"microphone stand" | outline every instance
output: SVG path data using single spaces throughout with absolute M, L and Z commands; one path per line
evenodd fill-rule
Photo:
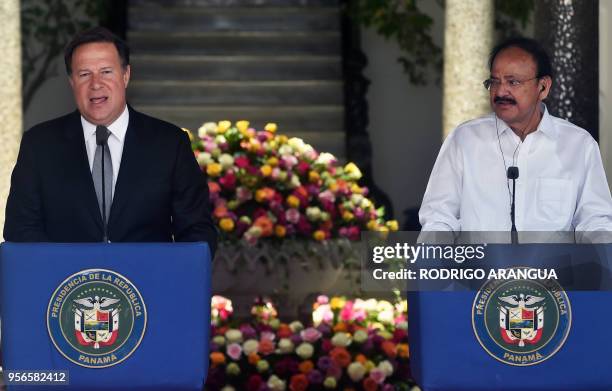
M 507 170 L 507 178 L 512 180 L 512 188 L 511 209 L 510 213 L 511 217 L 511 244 L 518 244 L 518 234 L 515 223 L 515 198 L 516 180 L 519 176 L 519 171 L 518 167 L 514 166 L 510 166 Z

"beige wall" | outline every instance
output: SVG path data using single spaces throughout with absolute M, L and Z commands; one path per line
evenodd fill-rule
M 5 215 L 5 207 L 10 185 L 10 176 L 15 162 L 22 133 L 21 88 L 21 53 L 19 0 L 1 0 L 0 5 L 0 36 L 4 37 L 0 41 L 0 82 L 0 206 L 0 231 L 3 231 Z

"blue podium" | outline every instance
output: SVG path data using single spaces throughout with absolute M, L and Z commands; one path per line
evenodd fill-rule
M 483 285 L 480 290 L 468 289 L 461 290 L 408 292 L 409 328 L 412 372 L 415 379 L 424 391 L 533 390 L 543 391 L 588 390 L 612 390 L 612 340 L 611 336 L 612 314 L 612 293 L 609 289 L 609 278 L 603 275 L 609 271 L 610 245 L 603 245 L 595 249 L 600 268 L 587 268 L 601 274 L 590 277 L 601 278 L 602 290 L 564 290 L 561 285 L 522 281 L 499 281 Z M 561 254 L 560 246 L 552 247 L 523 246 L 522 257 L 500 261 L 504 256 L 504 246 L 490 249 L 497 253 L 495 261 L 508 267 L 513 263 L 537 267 L 538 254 Z M 574 274 L 574 282 L 584 277 L 584 272 Z M 565 254 L 572 253 L 574 247 L 566 247 Z M 528 254 L 536 254 L 530 259 Z
M 2 343 L 3 367 L 5 371 L 67 371 L 70 390 L 203 390 L 208 368 L 208 349 L 210 318 L 210 286 L 211 264 L 209 249 L 205 243 L 157 244 L 26 244 L 4 243 L 0 249 L 0 305 L 2 324 Z M 38 386 L 9 385 L 9 389 L 42 389 Z

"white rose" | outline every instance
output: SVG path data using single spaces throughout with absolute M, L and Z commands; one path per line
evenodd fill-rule
M 255 353 L 258 351 L 259 343 L 257 340 L 253 339 L 248 339 L 243 345 L 243 351 L 246 356 L 250 355 L 251 353 Z
M 240 330 L 234 329 L 230 329 L 225 333 L 225 337 L 226 337 L 228 343 L 241 343 L 243 338 L 242 333 Z
M 292 353 L 294 350 L 294 346 L 293 342 L 289 339 L 287 338 L 283 338 L 279 340 L 278 347 L 281 353 L 285 354 Z
M 214 343 L 219 346 L 221 346 L 225 345 L 225 337 L 221 336 L 216 336 L 214 337 L 213 338 L 213 343 Z
M 299 138 L 295 137 L 288 139 L 288 145 L 294 150 L 301 154 L 304 150 L 305 148 L 305 144 L 303 140 Z
M 279 153 L 282 157 L 284 155 L 289 155 L 293 154 L 293 149 L 291 146 L 284 144 L 279 149 Z
M 286 383 L 275 375 L 271 375 L 267 383 L 267 385 L 270 389 L 272 391 L 284 391 L 286 387 Z
M 215 135 L 217 131 L 217 124 L 213 122 L 207 122 L 202 125 L 198 130 L 198 134 L 200 138 L 202 138 L 206 135 Z
M 207 152 L 202 152 L 197 155 L 197 161 L 200 166 L 204 166 L 209 164 L 213 162 L 213 160 L 211 154 Z
M 360 343 L 360 344 L 364 342 L 368 339 L 368 334 L 366 331 L 362 330 L 358 330 L 354 333 L 353 338 L 356 343 Z
M 353 362 L 348 366 L 347 371 L 349 376 L 354 383 L 359 382 L 364 376 L 366 372 L 366 369 L 361 363 L 357 362 Z
M 331 342 L 334 346 L 341 347 L 346 347 L 350 345 L 352 341 L 350 335 L 347 333 L 342 332 L 338 332 L 332 337 Z
M 394 312 L 391 310 L 387 310 L 380 312 L 377 317 L 377 320 L 382 323 L 386 323 L 388 324 L 393 322 L 394 318 Z
M 315 162 L 315 164 L 322 164 L 327 166 L 337 160 L 333 154 L 325 152 L 322 152 L 318 157 Z
M 289 324 L 289 326 L 290 330 L 294 333 L 297 333 L 304 329 L 304 327 L 302 323 L 298 321 L 294 321 Z
M 378 365 L 378 369 L 379 369 L 384 373 L 386 377 L 388 377 L 392 375 L 394 370 L 393 367 L 393 365 L 387 360 L 382 360 Z
M 226 153 L 225 153 L 221 155 L 220 156 L 218 160 L 222 167 L 225 169 L 232 167 L 234 163 L 234 158 L 230 155 Z
M 298 175 L 292 175 L 290 182 L 290 187 L 292 188 L 296 188 L 300 186 L 301 184 L 300 180 Z
M 301 358 L 305 360 L 311 358 L 314 352 L 314 350 L 313 346 L 309 343 L 303 343 L 298 346 L 296 350 L 296 354 Z

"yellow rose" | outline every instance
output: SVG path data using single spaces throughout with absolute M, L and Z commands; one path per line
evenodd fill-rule
M 340 297 L 332 297 L 330 301 L 330 305 L 333 311 L 334 310 L 338 310 L 343 308 L 346 303 L 346 301 L 344 298 Z
M 366 226 L 368 230 L 373 231 L 377 229 L 378 223 L 377 224 L 376 220 L 370 220 L 367 224 Z
M 260 170 L 263 176 L 266 177 L 270 176 L 272 172 L 272 168 L 271 166 L 266 164 L 260 168 Z
M 288 141 L 288 137 L 284 135 L 281 135 L 277 137 L 277 139 L 279 144 L 286 144 Z
M 326 236 L 324 231 L 320 230 L 316 230 L 313 234 L 313 238 L 318 241 L 322 241 L 324 240 Z
M 386 223 L 387 229 L 388 227 L 390 231 L 398 231 L 399 227 L 397 220 L 391 220 Z
M 314 183 L 318 182 L 318 181 L 320 178 L 320 176 L 318 172 L 314 171 L 310 171 L 309 174 L 309 182 Z
M 236 128 L 242 133 L 247 132 L 245 131 L 249 128 L 250 122 L 245 120 L 241 120 L 241 121 L 236 122 Z
M 206 170 L 208 175 L 212 177 L 216 177 L 219 176 L 222 170 L 222 166 L 218 163 L 212 163 L 208 165 L 207 166 Z
M 355 194 L 363 194 L 364 189 L 355 183 L 354 182 L 351 186 L 351 192 Z
M 271 133 L 275 133 L 277 130 L 277 124 L 275 123 L 267 123 L 264 129 L 269 132 Z
M 234 224 L 233 220 L 230 218 L 222 218 L 219 223 L 219 225 L 222 230 L 226 232 L 229 232 L 233 230 L 235 225 Z
M 255 193 L 255 200 L 260 203 L 264 201 L 266 198 L 266 191 L 262 189 L 258 189 Z
M 287 203 L 291 208 L 295 208 L 299 207 L 300 203 L 300 201 L 297 197 L 293 195 L 289 195 L 287 198 Z
M 267 164 L 273 167 L 276 167 L 278 164 L 279 163 L 278 158 L 274 157 L 271 157 L 267 160 Z
M 345 174 L 346 173 L 353 179 L 357 180 L 361 178 L 362 174 L 358 167 L 353 163 L 351 162 L 344 167 Z
M 342 215 L 343 220 L 348 221 L 349 221 L 353 220 L 354 216 L 353 213 L 352 213 L 348 211 L 344 211 Z
M 217 133 L 221 134 L 226 132 L 231 126 L 232 125 L 230 121 L 225 120 L 219 122 L 217 128 Z

